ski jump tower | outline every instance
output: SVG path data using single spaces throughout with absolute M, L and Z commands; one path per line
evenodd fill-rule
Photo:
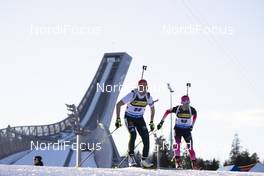
M 87 91 L 77 107 L 79 120 L 78 121 L 80 126 L 84 132 L 82 136 L 81 141 L 85 143 L 95 143 L 100 141 L 105 138 L 106 139 L 101 145 L 101 150 L 93 153 L 92 158 L 95 164 L 95 167 L 110 167 L 116 162 L 120 161 L 120 157 L 113 140 L 111 136 L 109 136 L 109 129 L 116 102 L 120 91 L 116 89 L 110 93 L 105 91 L 98 91 L 98 85 L 103 88 L 103 86 L 107 86 L 122 85 L 125 78 L 132 59 L 133 58 L 126 53 L 105 53 L 97 71 Z M 57 156 L 55 155 L 59 152 L 51 151 L 47 151 L 44 153 L 40 153 L 31 150 L 31 143 L 37 141 L 47 143 L 59 141 L 71 141 L 72 143 L 76 141 L 76 136 L 73 129 L 76 122 L 76 120 L 70 115 L 63 120 L 57 123 L 47 125 L 33 126 L 21 126 L 13 127 L 9 126 L 4 129 L 0 129 L 0 163 L 4 164 L 32 164 L 32 157 L 39 154 L 43 157 L 45 165 L 66 166 L 74 166 L 76 152 L 69 148 L 68 148 Z M 89 161 L 88 161 L 81 166 L 89 166 Z M 83 158 L 88 155 L 82 152 Z M 58 162 L 54 164 L 54 160 L 59 160 Z M 87 149 L 87 153 L 91 152 L 91 150 Z M 52 164 L 49 164 L 49 160 L 52 160 Z M 27 158 L 31 159 L 30 163 Z M 49 159 L 48 155 L 52 155 Z

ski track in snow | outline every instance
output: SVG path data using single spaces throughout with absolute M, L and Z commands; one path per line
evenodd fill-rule
M 104 168 L 106 169 L 98 168 L 85 168 L 63 167 L 38 167 L 34 166 L 16 165 L 0 165 L 0 176 L 264 176 L 264 173 L 260 173 L 238 172 L 228 172 L 206 171 L 180 170 L 158 170 L 150 169 L 132 168 L 114 169 Z

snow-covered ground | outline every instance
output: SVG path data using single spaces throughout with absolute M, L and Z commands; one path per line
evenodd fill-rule
M 31 152 L 30 150 L 26 150 L 26 151 L 19 152 L 8 156 L 7 157 L 0 160 L 0 164 L 12 164 L 19 160 Z M 32 163 L 32 158 L 31 160 L 31 165 Z
M 0 176 L 88 176 L 86 175 L 93 176 L 149 176 L 264 176 L 264 173 L 232 172 L 227 172 L 207 171 L 203 171 L 181 170 L 155 170 L 136 168 L 111 169 L 93 168 L 85 168 L 63 167 L 41 167 L 31 166 L 19 165 L 21 166 L 15 165 L 0 165 Z
M 64 150 L 52 150 L 54 149 L 48 150 L 33 150 L 31 151 L 29 150 L 11 155 L 5 158 L 0 160 L 0 164 L 5 164 L 24 165 L 32 165 L 33 163 L 33 158 L 38 155 L 42 156 L 43 158 L 43 162 L 45 166 L 63 166 L 65 162 L 70 149 L 70 147 L 68 147 Z M 84 167 L 93 167 L 93 168 L 97 167 L 94 157 L 93 153 L 82 165 Z M 74 150 L 71 157 L 69 162 L 69 166 L 75 166 L 76 160 L 76 151 Z M 82 152 L 81 154 L 81 158 L 84 159 L 89 155 L 89 152 Z

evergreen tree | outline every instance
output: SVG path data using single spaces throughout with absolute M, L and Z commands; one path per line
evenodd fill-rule
M 197 162 L 199 166 L 200 166 L 202 170 L 217 170 L 219 167 L 220 161 L 219 161 L 214 158 L 212 159 L 214 160 L 205 160 L 205 161 L 201 158 L 197 158 Z
M 151 158 L 154 165 L 155 166 L 157 166 L 157 146 L 159 146 L 159 157 L 160 167 L 171 168 L 175 165 L 173 164 L 175 163 L 171 162 L 169 147 L 169 145 L 168 143 L 164 137 L 165 136 L 161 136 L 156 138 L 155 147 L 155 151 L 152 155 L 152 158 Z
M 198 158 L 196 159 L 198 164 L 201 169 L 202 170 L 206 170 L 206 166 L 205 162 L 202 158 Z
M 256 153 L 253 153 L 250 157 L 250 153 L 247 150 L 241 151 L 240 140 L 238 136 L 238 134 L 235 134 L 232 144 L 231 153 L 230 151 L 230 156 L 229 160 L 225 161 L 224 166 L 229 165 L 244 166 L 257 163 L 259 162 L 259 159 Z
M 241 148 L 240 144 L 240 140 L 237 133 L 234 135 L 233 143 L 232 141 L 232 146 L 230 154 L 230 164 L 236 164 L 240 154 L 240 150 Z
M 247 165 L 252 164 L 251 161 L 250 155 L 248 151 L 246 149 L 244 152 L 243 150 L 237 158 L 235 162 L 235 165 L 239 166 L 243 166 Z
M 214 158 L 212 162 L 211 169 L 212 170 L 217 170 L 219 168 L 220 162 L 221 161 L 219 161 Z
M 250 158 L 252 163 L 259 163 L 260 161 L 259 162 L 259 158 L 257 154 L 258 153 L 253 153 Z

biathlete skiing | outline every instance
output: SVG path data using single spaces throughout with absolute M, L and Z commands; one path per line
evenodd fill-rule
M 174 154 L 175 164 L 178 169 L 182 168 L 182 162 L 180 154 L 180 150 L 181 138 L 183 137 L 186 143 L 187 143 L 187 147 L 190 155 L 191 163 L 193 169 L 199 169 L 196 160 L 196 156 L 195 152 L 193 148 L 192 130 L 194 126 L 197 117 L 197 113 L 195 109 L 191 106 L 190 105 L 190 99 L 188 95 L 185 95 L 181 97 L 181 105 L 176 106 L 171 109 L 168 109 L 165 113 L 162 119 L 158 125 L 157 124 L 157 129 L 160 130 L 167 116 L 171 113 L 175 113 L 176 115 L 176 123 L 174 128 L 175 132 L 175 140 L 176 144 L 174 146 Z
M 130 134 L 130 137 L 128 145 L 128 158 L 129 166 L 135 166 L 136 164 L 134 153 L 135 143 L 137 131 L 142 139 L 143 145 L 143 148 L 141 163 L 141 166 L 148 168 L 153 166 L 153 163 L 150 163 L 147 159 L 149 152 L 149 132 L 145 122 L 144 117 L 145 108 L 148 104 L 151 110 L 151 117 L 149 125 L 150 127 L 150 131 L 153 131 L 155 127 L 153 121 L 155 113 L 154 102 L 150 94 L 147 90 L 148 90 L 148 84 L 146 80 L 142 79 L 138 81 L 138 88 L 133 90 L 117 103 L 116 108 L 116 120 L 115 125 L 118 129 L 121 125 L 120 112 L 121 106 L 127 104 L 124 120 L 127 128 Z

